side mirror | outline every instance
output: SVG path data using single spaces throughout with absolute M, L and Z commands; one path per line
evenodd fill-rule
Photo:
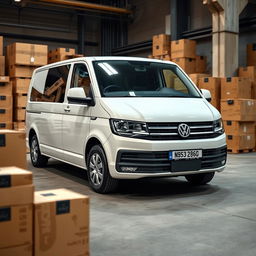
M 202 94 L 208 102 L 211 102 L 211 95 L 210 91 L 205 89 L 201 89 L 201 92 Z
M 68 90 L 67 97 L 69 103 L 87 105 L 94 105 L 94 102 L 92 98 L 91 97 L 87 97 L 85 92 L 83 88 L 81 87 L 77 87 L 75 88 L 71 88 Z

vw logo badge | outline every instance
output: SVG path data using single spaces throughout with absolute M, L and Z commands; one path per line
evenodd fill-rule
M 181 137 L 185 138 L 189 136 L 190 134 L 190 128 L 187 124 L 183 123 L 181 124 L 179 124 L 178 127 L 178 132 Z

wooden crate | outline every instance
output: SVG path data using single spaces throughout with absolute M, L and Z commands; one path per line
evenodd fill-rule
M 228 152 L 233 153 L 251 152 L 254 151 L 255 147 L 255 134 L 239 135 L 233 135 L 227 134 L 227 144 Z
M 26 109 L 24 108 L 14 108 L 14 121 L 25 121 Z
M 13 89 L 13 93 L 18 94 L 27 94 L 28 92 L 31 79 L 29 78 L 13 78 L 12 80 L 11 78 Z
M 14 107 L 17 108 L 25 108 L 27 104 L 27 94 L 14 94 Z

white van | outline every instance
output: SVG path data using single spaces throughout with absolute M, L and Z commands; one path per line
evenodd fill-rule
M 88 171 L 88 178 L 91 186 L 96 192 L 105 193 L 115 190 L 119 179 L 137 179 L 147 177 L 170 177 L 185 176 L 188 181 L 198 185 L 205 184 L 211 181 L 215 173 L 223 170 L 225 166 L 227 157 L 226 140 L 220 113 L 208 102 L 211 96 L 208 90 L 199 90 L 190 79 L 175 63 L 144 58 L 122 57 L 85 57 L 59 62 L 41 67 L 34 71 L 29 90 L 26 114 L 27 140 L 29 145 L 32 164 L 37 167 L 41 167 L 47 164 L 49 157 L 80 167 Z

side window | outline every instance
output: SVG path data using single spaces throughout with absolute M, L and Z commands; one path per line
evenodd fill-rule
M 35 79 L 31 93 L 31 97 L 30 100 L 33 101 L 54 102 L 58 103 L 62 103 L 64 100 L 66 86 L 69 72 L 70 68 L 70 65 L 64 65 L 62 66 L 51 68 L 49 69 L 46 77 L 44 87 L 39 90 L 38 91 L 37 84 L 36 84 L 39 77 Z
M 84 65 L 86 64 L 78 63 L 80 64 L 75 64 L 73 69 L 72 80 L 70 88 L 78 87 L 82 87 L 84 89 L 85 93 L 87 96 L 91 95 L 91 82 L 90 80 L 88 71 L 86 66 Z
M 164 69 L 163 72 L 164 79 L 165 81 L 166 87 L 171 88 L 177 91 L 179 91 L 183 93 L 188 94 L 188 88 L 186 86 L 182 81 L 172 70 L 168 69 Z

